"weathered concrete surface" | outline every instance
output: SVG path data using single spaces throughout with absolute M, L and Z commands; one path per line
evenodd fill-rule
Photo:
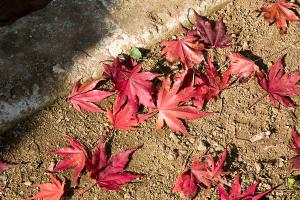
M 46 6 L 51 0 L 1 0 L 0 3 L 0 26 L 1 26 L 13 23 L 14 21 L 23 16 L 27 15 L 27 14 L 40 9 Z
M 168 1 L 156 0 L 145 1 L 141 0 L 117 0 L 113 1 L 107 0 L 74 0 L 62 1 L 54 0 L 46 7 L 18 20 L 12 25 L 0 28 L 0 130 L 4 131 L 17 121 L 31 114 L 69 91 L 70 85 L 80 78 L 86 79 L 100 77 L 102 70 L 100 62 L 127 50 L 134 46 L 144 47 L 152 44 L 167 36 L 177 25 L 177 17 L 181 21 L 185 21 L 189 8 L 193 8 L 205 16 L 231 0 L 204 0 L 200 1 L 190 0 L 172 0 Z

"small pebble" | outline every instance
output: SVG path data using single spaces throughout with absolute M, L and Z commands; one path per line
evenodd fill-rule
M 195 143 L 195 138 L 192 138 L 192 136 L 189 140 L 190 143 L 193 144 Z
M 31 181 L 27 181 L 23 183 L 25 186 L 31 186 L 32 184 L 32 182 Z
M 256 172 L 258 175 L 261 171 L 262 167 L 260 163 L 256 163 L 254 164 Z
M 124 195 L 124 199 L 130 199 L 131 197 L 132 196 L 128 193 L 127 193 L 125 194 Z
M 197 149 L 198 150 L 202 152 L 206 152 L 207 151 L 207 147 L 205 143 L 201 140 L 198 142 Z

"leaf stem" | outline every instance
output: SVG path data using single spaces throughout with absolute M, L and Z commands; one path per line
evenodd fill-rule
M 88 187 L 87 187 L 84 189 L 80 191 L 79 190 L 79 195 L 82 195 L 91 189 L 95 186 L 97 185 L 97 180 L 94 184 Z
M 248 110 L 249 109 L 259 102 L 265 97 L 269 94 L 267 93 L 265 93 L 265 94 L 260 97 L 260 98 L 250 105 L 248 106 Z

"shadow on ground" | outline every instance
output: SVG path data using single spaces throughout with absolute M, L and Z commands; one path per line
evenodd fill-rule
M 80 0 L 56 1 L 43 0 L 33 6 L 29 3 L 27 6 L 17 7 L 19 13 L 15 13 L 10 9 L 1 15 L 1 25 L 10 24 L 6 26 L 0 27 L 0 89 L 0 122 L 8 118 L 12 118 L 9 113 L 19 114 L 17 106 L 26 106 L 31 103 L 35 106 L 34 104 L 37 99 L 44 96 L 51 96 L 64 86 L 66 78 L 74 63 L 74 56 L 81 55 L 89 49 L 95 48 L 96 44 L 103 38 L 109 35 L 111 30 L 111 24 L 107 21 L 109 13 L 106 7 L 111 4 L 111 0 L 103 1 L 96 0 L 92 1 Z M 17 135 L 13 135 L 14 129 L 0 134 L 0 143 L 1 153 L 4 154 L 7 147 L 17 145 L 27 133 L 34 132 L 31 130 L 24 130 Z M 4 6 L 17 6 L 16 0 L 10 1 L 5 1 L 0 3 L 1 10 L 5 10 Z M 39 9 L 46 5 L 46 7 L 30 14 L 17 20 L 16 19 L 34 10 Z

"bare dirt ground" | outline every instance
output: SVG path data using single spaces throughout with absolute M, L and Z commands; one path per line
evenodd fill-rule
M 267 198 L 272 199 L 287 199 L 295 200 L 300 199 L 298 191 L 289 190 L 286 185 L 287 178 L 291 173 L 288 161 L 294 154 L 289 150 L 290 144 L 290 132 L 294 125 L 300 130 L 300 124 L 298 118 L 300 114 L 299 108 L 293 109 L 287 109 L 283 107 L 272 107 L 267 98 L 250 109 L 247 108 L 249 104 L 257 100 L 263 93 L 254 79 L 247 83 L 238 85 L 224 91 L 218 101 L 211 102 L 206 106 L 205 111 L 221 111 L 221 113 L 197 120 L 189 122 L 190 137 L 183 137 L 172 132 L 167 128 L 160 131 L 155 131 L 155 116 L 133 131 L 118 131 L 113 139 L 112 150 L 113 154 L 134 146 L 143 145 L 141 149 L 134 153 L 127 170 L 145 174 L 145 177 L 123 187 L 124 191 L 111 192 L 95 187 L 81 197 L 75 193 L 70 199 L 101 199 L 105 200 L 128 199 L 164 199 L 181 199 L 178 194 L 172 194 L 171 190 L 178 175 L 183 171 L 182 158 L 191 154 L 191 158 L 195 154 L 205 155 L 207 151 L 215 155 L 222 151 L 226 145 L 230 144 L 236 152 L 231 152 L 232 163 L 230 167 L 233 178 L 235 173 L 241 172 L 243 176 L 243 185 L 248 186 L 258 179 L 262 181 L 259 191 L 278 186 Z M 60 159 L 48 153 L 49 151 L 56 150 L 67 145 L 66 136 L 72 136 L 90 149 L 95 146 L 101 133 L 109 128 L 109 123 L 105 115 L 97 113 L 80 113 L 75 111 L 65 99 L 59 99 L 54 105 L 37 113 L 27 120 L 1 136 L 1 160 L 20 164 L 0 176 L 0 198 L 10 200 L 23 199 L 35 194 L 38 190 L 31 185 L 49 181 L 45 173 L 51 163 Z M 275 25 L 268 26 L 256 10 L 265 2 L 260 0 L 236 0 L 209 18 L 214 19 L 223 18 L 229 32 L 234 33 L 234 39 L 232 47 L 219 52 L 222 53 L 247 51 L 249 56 L 253 55 L 261 58 L 260 62 L 270 68 L 275 60 L 281 56 L 285 55 L 285 67 L 287 71 L 300 70 L 300 23 L 291 23 L 286 34 L 281 35 Z M 217 192 L 213 189 L 209 192 L 202 190 L 195 199 L 218 199 Z M 79 187 L 84 187 L 93 184 L 86 173 L 81 176 Z M 251 143 L 250 138 L 263 132 L 269 135 L 258 141 Z M 300 97 L 294 97 L 295 102 L 300 105 Z M 155 65 L 156 61 L 149 61 L 150 64 Z M 112 104 L 108 100 L 107 105 Z

